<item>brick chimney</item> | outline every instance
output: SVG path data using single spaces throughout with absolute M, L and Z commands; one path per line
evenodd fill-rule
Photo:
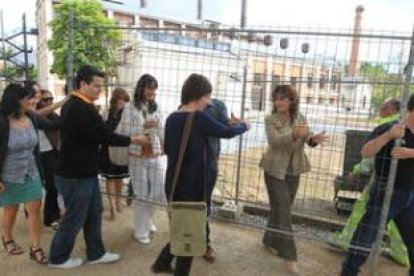
M 360 37 L 357 36 L 361 34 L 361 28 L 362 14 L 364 10 L 364 6 L 358 5 L 355 11 L 354 28 L 353 33 L 354 35 L 352 41 L 352 47 L 350 56 L 349 67 L 349 71 L 348 73 L 350 77 L 355 77 L 359 76 L 360 70 L 359 50 L 360 42 Z

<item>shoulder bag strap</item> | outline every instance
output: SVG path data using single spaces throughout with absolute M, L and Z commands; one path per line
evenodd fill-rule
M 194 117 L 194 113 L 189 113 L 186 119 L 186 120 L 183 132 L 179 154 L 176 166 L 175 171 L 172 187 L 170 194 L 170 195 L 169 201 L 170 205 L 173 200 L 176 187 L 181 169 L 182 164 L 184 156 L 188 142 L 191 131 L 193 119 Z

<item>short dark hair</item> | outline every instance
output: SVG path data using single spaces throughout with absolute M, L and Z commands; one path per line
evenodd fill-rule
M 118 102 L 118 101 L 123 100 L 126 102 L 129 102 L 130 100 L 130 99 L 129 95 L 125 89 L 121 88 L 117 88 L 113 90 L 112 97 L 111 96 L 110 103 L 109 112 L 113 112 L 116 110 L 116 106 Z
M 89 84 L 93 81 L 93 77 L 99 77 L 103 78 L 105 77 L 105 73 L 100 71 L 94 67 L 90 65 L 82 65 L 77 72 L 75 79 L 76 89 L 79 89 L 82 81 L 88 84 Z
M 32 93 L 30 90 L 16 83 L 10 83 L 5 89 L 3 93 L 2 98 L 0 102 L 0 112 L 5 116 L 11 116 L 15 118 L 19 118 L 22 114 L 20 112 L 21 108 L 20 104 L 20 100 L 26 97 L 31 97 Z
M 187 104 L 193 101 L 198 100 L 207 95 L 211 94 L 212 90 L 212 86 L 210 82 L 205 76 L 198 74 L 193 73 L 186 79 L 183 85 L 182 89 L 181 100 L 181 104 Z
M 414 110 L 414 94 L 411 94 L 408 100 L 407 105 L 407 111 L 411 111 L 410 112 Z
M 388 104 L 389 104 L 398 112 L 399 112 L 401 108 L 401 104 L 400 100 L 399 100 L 395 98 L 391 98 L 388 100 Z
M 137 82 L 134 93 L 133 98 L 135 107 L 139 110 L 143 109 L 142 108 L 142 105 L 145 101 L 145 88 L 154 89 L 158 89 L 158 83 L 157 79 L 153 76 L 149 74 L 145 74 L 141 76 Z M 148 111 L 149 113 L 153 113 L 157 110 L 158 106 L 156 102 L 155 101 L 153 102 L 147 103 L 148 105 Z

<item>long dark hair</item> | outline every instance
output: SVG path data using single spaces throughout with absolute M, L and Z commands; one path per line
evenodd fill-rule
M 156 78 L 149 74 L 143 74 L 138 81 L 135 89 L 133 98 L 135 107 L 139 110 L 141 110 L 142 106 L 145 102 L 145 88 L 153 89 L 157 89 L 158 87 L 158 83 L 156 79 Z M 156 112 L 158 107 L 158 106 L 155 100 L 147 103 L 148 109 L 149 114 Z
M 116 111 L 116 106 L 119 100 L 124 100 L 125 102 L 129 102 L 130 100 L 130 98 L 126 90 L 122 88 L 116 88 L 113 92 L 110 100 L 109 111 L 111 113 Z
M 276 113 L 278 112 L 274 104 L 274 102 L 277 97 L 286 98 L 290 100 L 291 102 L 289 108 L 289 112 L 291 116 L 292 120 L 297 117 L 298 109 L 298 105 L 299 101 L 296 90 L 293 86 L 289 85 L 277 85 L 272 92 L 272 98 L 273 108 L 272 113 Z
M 20 100 L 26 97 L 33 97 L 33 92 L 26 88 L 16 83 L 10 83 L 5 89 L 3 93 L 2 98 L 0 102 L 0 112 L 5 116 L 11 116 L 15 118 L 20 118 L 21 114 L 22 116 L 21 109 Z

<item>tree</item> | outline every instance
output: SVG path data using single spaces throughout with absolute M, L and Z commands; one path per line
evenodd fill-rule
M 70 51 L 72 53 L 73 61 L 73 67 L 74 73 L 81 65 L 88 64 L 93 65 L 101 70 L 108 71 L 116 63 L 115 50 L 120 45 L 122 33 L 118 30 L 105 28 L 115 26 L 115 22 L 104 15 L 102 5 L 96 0 L 63 0 L 62 3 L 55 7 L 55 15 L 50 24 L 53 33 L 52 37 L 48 42 L 49 49 L 53 52 L 54 62 L 51 69 L 51 73 L 56 73 L 59 77 L 64 78 L 68 77 L 67 66 Z M 73 48 L 69 50 L 68 28 L 70 11 L 73 11 L 73 25 L 72 30 L 73 44 Z
M 396 97 L 400 95 L 403 83 L 403 77 L 396 73 L 391 73 L 386 70 L 383 65 L 375 65 L 368 62 L 362 62 L 360 70 L 361 74 L 367 78 L 373 88 L 372 106 L 373 106 L 375 112 L 377 112 L 382 104 L 383 104 L 384 100 L 390 97 Z

